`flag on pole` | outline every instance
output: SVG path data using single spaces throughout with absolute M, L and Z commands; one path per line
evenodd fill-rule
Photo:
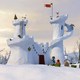
M 53 18 L 53 3 L 47 3 L 49 4 L 45 4 L 46 9 L 47 8 L 50 8 L 51 10 L 51 16 L 50 16 L 52 20 Z
M 45 7 L 50 8 L 52 7 L 52 4 L 45 4 Z

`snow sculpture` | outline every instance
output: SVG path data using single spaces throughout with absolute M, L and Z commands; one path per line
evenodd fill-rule
M 73 25 L 69 25 L 65 23 L 66 20 L 68 16 L 62 16 L 58 18 L 55 20 L 51 20 L 50 22 L 53 26 L 54 24 L 56 25 L 52 27 L 54 28 L 53 31 L 54 29 L 53 34 L 53 40 L 50 46 L 49 43 L 42 44 L 44 43 L 38 44 L 38 43 L 34 41 L 34 38 L 27 35 L 25 30 L 26 30 L 25 28 L 28 21 L 26 18 L 27 17 L 22 18 L 21 20 L 17 18 L 16 14 L 14 18 L 13 24 L 15 27 L 15 33 L 13 37 L 13 38 L 7 40 L 7 43 L 11 50 L 11 54 L 9 59 L 7 63 L 8 64 L 51 64 L 51 63 L 52 60 L 50 59 L 54 56 L 55 56 L 55 58 L 60 60 L 61 63 L 65 62 L 64 61 L 63 46 L 63 40 L 70 36 L 72 34 L 73 30 Z M 68 30 L 67 32 L 68 32 L 65 36 L 64 32 L 64 26 L 66 26 Z M 51 50 L 53 49 L 54 47 L 54 51 L 56 55 L 52 54 L 51 58 L 50 57 Z
M 50 56 L 49 52 L 50 54 L 49 44 L 48 43 L 44 44 L 43 43 L 39 44 L 36 42 L 34 42 L 34 38 L 31 37 L 27 35 L 25 31 L 25 27 L 28 21 L 26 18 L 21 18 L 23 19 L 19 20 L 16 15 L 14 18 L 13 25 L 14 25 L 16 29 L 15 28 L 15 33 L 13 38 L 7 40 L 7 43 L 11 50 L 11 54 L 7 64 L 49 64 L 50 62 Z
M 55 56 L 56 60 L 58 60 L 59 59 L 63 65 L 65 59 L 64 54 L 63 41 L 65 39 L 66 39 L 72 35 L 73 31 L 73 27 L 74 25 L 73 24 L 69 25 L 65 23 L 66 19 L 67 21 L 68 15 L 62 15 L 64 16 L 59 16 L 55 18 L 57 19 L 52 19 L 50 22 L 53 27 L 53 40 L 51 44 L 53 49 L 52 52 L 51 56 Z M 67 27 L 68 31 L 67 29 L 67 34 L 64 34 L 64 27 Z

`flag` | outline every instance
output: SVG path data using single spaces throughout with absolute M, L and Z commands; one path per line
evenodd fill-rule
M 50 4 L 45 4 L 45 7 L 49 8 L 52 7 L 52 3 Z

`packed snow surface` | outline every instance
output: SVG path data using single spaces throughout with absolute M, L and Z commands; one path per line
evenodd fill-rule
M 0 80 L 80 80 L 80 69 L 79 68 L 75 68 L 61 67 L 56 67 L 44 65 L 15 65 L 17 66 L 11 65 L 13 66 L 9 65 L 0 65 Z

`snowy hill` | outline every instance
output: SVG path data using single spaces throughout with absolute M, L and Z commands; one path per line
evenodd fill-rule
M 60 67 L 47 66 L 45 65 L 23 65 L 17 66 L 19 65 L 14 66 L 6 65 L 0 65 L 0 80 L 80 80 L 80 69 L 76 68 L 78 69 L 73 68 L 63 67 L 58 68 Z

